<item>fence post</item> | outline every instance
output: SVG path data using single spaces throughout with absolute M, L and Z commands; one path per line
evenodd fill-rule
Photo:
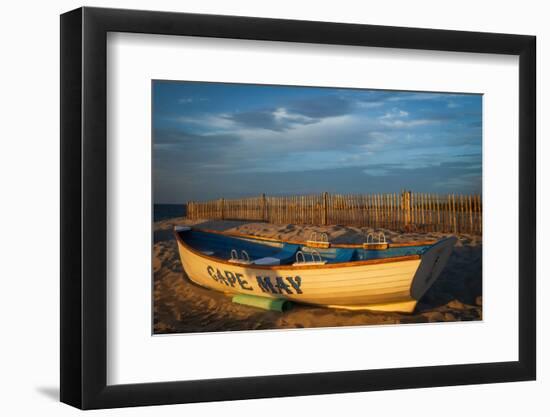
M 327 225 L 328 221 L 328 206 L 327 202 L 328 198 L 328 192 L 324 192 L 323 195 L 323 225 Z
M 411 191 L 407 191 L 406 193 L 407 203 L 407 210 L 408 224 L 410 225 L 412 222 L 412 193 Z
M 265 193 L 262 193 L 261 198 L 262 217 L 262 221 L 267 222 L 267 215 L 266 198 Z
M 402 205 L 404 212 L 404 225 L 405 227 L 410 225 L 411 223 L 411 191 L 403 191 L 402 196 Z
M 478 195 L 477 197 L 478 201 L 479 215 L 479 229 L 480 235 L 482 232 L 483 223 L 482 220 L 482 204 L 481 195 Z
M 220 210 L 221 212 L 221 217 L 222 221 L 224 218 L 224 198 L 221 198 L 220 202 L 221 206 Z
M 455 196 L 453 193 L 453 233 L 455 234 L 457 233 L 456 222 L 456 209 L 455 200 Z

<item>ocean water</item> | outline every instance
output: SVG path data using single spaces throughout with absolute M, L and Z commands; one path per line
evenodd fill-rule
M 154 204 L 153 214 L 154 222 L 159 221 L 171 218 L 186 216 L 186 204 Z

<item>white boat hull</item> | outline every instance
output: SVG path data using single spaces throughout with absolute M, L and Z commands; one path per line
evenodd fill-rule
M 321 266 L 292 266 L 288 265 L 264 267 L 251 264 L 246 265 L 220 260 L 195 250 L 178 238 L 178 248 L 183 268 L 191 281 L 204 287 L 230 294 L 245 294 L 273 298 L 282 298 L 301 303 L 347 309 L 405 312 L 412 312 L 420 298 L 433 283 L 441 272 L 451 252 L 456 238 L 450 238 L 440 241 L 421 256 L 386 259 L 370 262 L 350 262 L 343 264 L 329 264 Z

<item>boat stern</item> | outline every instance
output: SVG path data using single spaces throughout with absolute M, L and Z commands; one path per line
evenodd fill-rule
M 422 255 L 420 264 L 415 274 L 411 287 L 411 297 L 418 301 L 422 297 L 438 278 L 445 267 L 452 252 L 454 246 L 458 239 L 456 237 L 452 236 L 439 241 L 430 248 Z

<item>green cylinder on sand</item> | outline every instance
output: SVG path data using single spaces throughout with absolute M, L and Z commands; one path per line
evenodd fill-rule
M 292 304 L 289 300 L 281 299 L 271 298 L 240 294 L 233 296 L 232 301 L 234 303 L 245 305 L 262 309 L 266 310 L 282 312 L 287 310 L 291 308 Z

